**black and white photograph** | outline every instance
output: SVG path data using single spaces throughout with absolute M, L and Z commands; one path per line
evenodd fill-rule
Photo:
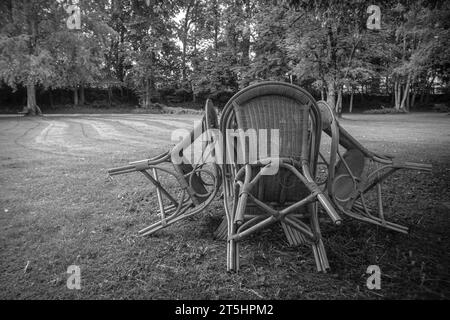
M 450 300 L 450 1 L 440 0 L 163 0 L 0 0 L 0 300 L 145 300 L 178 302 L 162 306 L 160 312 L 175 319 L 239 316 L 284 318 L 279 302 L 301 307 L 304 300 Z

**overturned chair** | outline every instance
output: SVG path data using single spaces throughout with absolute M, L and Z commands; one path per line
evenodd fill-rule
M 343 128 L 339 124 L 331 107 L 324 101 L 318 101 L 318 106 L 322 116 L 322 126 L 324 131 L 331 139 L 330 152 L 327 158 L 321 151 L 319 164 L 325 165 L 327 169 L 327 177 L 323 181 L 322 185 L 338 210 L 351 218 L 370 223 L 403 233 L 407 233 L 409 228 L 386 220 L 383 209 L 382 183 L 395 172 L 401 169 L 411 169 L 431 172 L 432 166 L 428 164 L 400 161 L 391 156 L 378 154 L 367 149 L 363 146 Z M 344 148 L 344 153 L 339 149 Z
M 216 232 L 217 237 L 227 239 L 227 270 L 239 271 L 239 241 L 277 222 L 281 223 L 285 234 L 290 244 L 311 244 L 318 271 L 326 271 L 329 266 L 319 226 L 318 203 L 322 206 L 333 223 L 340 224 L 341 219 L 326 195 L 314 181 L 321 134 L 321 115 L 316 102 L 308 92 L 296 86 L 280 82 L 264 82 L 243 89 L 231 98 L 224 108 L 220 123 L 220 130 L 223 136 L 223 154 L 222 172 L 226 218 Z M 251 137 L 257 137 L 257 141 L 252 141 Z
M 107 170 L 110 176 L 136 172 L 142 173 L 156 189 L 156 194 L 159 206 L 158 214 L 160 220 L 138 231 L 142 235 L 149 235 L 169 225 L 198 213 L 205 209 L 212 201 L 216 195 L 221 185 L 221 176 L 219 167 L 215 163 L 214 156 L 214 150 L 207 147 L 213 138 L 207 132 L 218 128 L 218 120 L 216 111 L 211 101 L 207 100 L 205 108 L 205 115 L 200 123 L 172 149 L 152 158 L 129 163 L 129 165 Z M 184 152 L 192 147 L 196 141 L 201 143 L 200 156 L 194 161 L 187 158 Z M 160 173 L 164 173 L 168 177 L 172 177 L 173 183 L 178 186 L 178 194 L 169 188 L 165 188 L 160 180 Z

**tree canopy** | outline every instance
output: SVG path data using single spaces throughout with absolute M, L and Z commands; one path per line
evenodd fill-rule
M 427 91 L 436 80 L 448 89 L 450 58 L 450 4 L 446 1 L 383 0 L 376 3 L 380 10 L 380 28 L 368 28 L 375 3 L 367 0 L 348 1 L 254 0 L 77 0 L 7 0 L 0 2 L 0 85 L 16 88 L 20 86 L 27 88 L 27 107 L 29 113 L 40 113 L 34 91 L 61 88 L 73 90 L 75 104 L 84 101 L 84 89 L 113 81 L 134 91 L 143 107 L 151 105 L 163 90 L 175 90 L 196 99 L 222 93 L 231 93 L 254 82 L 265 80 L 289 81 L 313 89 L 339 111 L 342 109 L 342 93 L 362 91 L 364 87 L 376 92 L 382 90 L 393 97 L 393 107 L 406 110 L 414 105 L 417 95 Z M 80 28 L 69 28 L 68 19 L 77 12 L 68 9 L 79 8 Z

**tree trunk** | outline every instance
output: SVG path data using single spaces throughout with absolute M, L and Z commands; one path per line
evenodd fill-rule
M 80 104 L 83 105 L 85 105 L 85 92 L 84 87 L 82 84 L 79 89 L 80 100 Z
M 187 70 L 186 62 L 186 58 L 187 34 L 185 34 L 183 37 L 182 46 L 182 82 L 185 82 L 186 80 L 187 75 L 186 68 Z M 187 31 L 185 31 L 186 33 L 187 33 Z
M 398 80 L 397 81 L 396 79 L 394 88 L 395 98 L 395 104 L 394 108 L 397 110 L 401 109 L 400 108 L 401 90 L 401 86 Z
M 436 74 L 434 74 L 432 80 L 426 85 L 424 99 L 425 104 L 428 104 L 430 99 L 430 92 L 432 92 L 434 91 L 433 88 L 434 81 L 436 77 Z
M 251 1 L 249 0 L 244 0 L 243 2 L 244 6 L 245 18 L 245 26 L 243 27 L 242 34 L 242 40 L 241 44 L 242 52 L 242 58 L 241 65 L 246 66 L 250 65 L 250 55 L 251 33 L 251 13 L 252 15 Z
M 195 89 L 193 84 L 191 81 L 191 87 L 193 99 L 194 104 L 195 103 L 197 99 L 196 96 L 195 90 L 193 89 Z
M 395 107 L 395 89 L 391 91 L 390 93 L 390 97 L 391 101 L 390 100 L 390 105 L 394 105 Z M 394 87 L 395 88 L 395 84 Z
M 384 87 L 381 87 L 385 90 L 380 90 L 386 95 L 384 96 L 389 96 L 390 98 L 389 85 L 389 79 L 388 77 L 384 77 Z
M 240 64 L 242 67 L 247 68 L 250 64 L 250 57 L 251 35 L 251 25 L 250 27 L 251 19 L 251 11 L 250 0 L 244 0 L 243 2 L 244 4 L 245 20 L 245 25 L 243 26 L 242 33 L 241 49 L 242 53 Z M 250 83 L 248 79 L 244 78 L 241 84 L 242 88 L 248 86 Z M 293 77 L 290 73 L 290 83 L 293 84 Z
M 41 115 L 42 113 L 39 107 L 36 102 L 36 92 L 35 85 L 33 84 L 27 84 L 27 106 L 25 112 L 28 115 Z
M 150 106 L 150 88 L 149 81 L 151 81 L 147 78 L 146 80 L 145 78 L 144 89 L 144 95 L 142 103 L 142 107 L 147 108 L 151 107 Z
M 73 89 L 74 105 L 74 106 L 78 106 L 79 102 L 78 95 L 78 89 L 76 87 Z
M 405 110 L 409 111 L 410 109 L 410 90 L 412 89 L 409 89 L 408 92 L 406 99 L 405 108 Z
M 336 109 L 337 115 L 340 119 L 342 116 L 342 88 L 339 88 L 338 91 L 338 95 L 336 105 Z
M 109 84 L 108 87 L 108 102 L 110 108 L 112 105 L 112 88 Z
M 354 91 L 352 87 L 351 89 L 351 93 L 349 107 L 349 113 L 352 113 L 353 105 L 353 101 Z
M 27 16 L 29 30 L 28 34 L 30 35 L 29 44 L 28 42 L 29 50 L 29 54 L 33 56 L 35 55 L 36 44 L 38 33 L 38 25 L 36 16 L 36 12 L 33 7 L 34 3 L 30 2 L 25 2 L 25 12 Z M 27 105 L 26 110 L 24 110 L 26 114 L 31 115 L 42 114 L 40 109 L 36 102 L 36 92 L 35 83 L 28 82 L 27 85 Z
M 214 1 L 213 4 L 213 14 L 215 19 L 214 20 L 214 51 L 215 57 L 217 60 L 218 54 L 218 42 L 220 27 L 220 20 L 219 9 L 217 1 Z
M 393 91 L 394 95 L 394 108 L 397 109 L 397 102 L 398 98 L 397 93 L 398 93 L 397 88 L 397 83 L 395 80 L 394 85 L 394 91 L 393 89 L 394 93 Z
M 335 99 L 335 86 L 334 82 L 330 81 L 328 83 L 327 101 L 327 102 L 334 111 L 336 106 Z
M 416 88 L 413 93 L 411 100 L 411 108 L 414 108 L 416 99 L 417 92 L 417 88 Z
M 187 63 L 186 61 L 188 41 L 188 36 L 190 25 L 190 14 L 192 7 L 194 4 L 192 0 L 188 5 L 186 11 L 184 18 L 184 20 L 182 32 L 183 32 L 182 39 L 182 58 L 181 56 L 182 64 L 182 80 L 183 84 L 186 80 L 187 76 Z
M 403 97 L 401 101 L 400 109 L 404 110 L 408 110 L 406 108 L 406 100 L 409 94 L 409 90 L 411 79 L 411 78 L 412 77 L 408 76 L 406 85 L 405 86 L 403 93 Z

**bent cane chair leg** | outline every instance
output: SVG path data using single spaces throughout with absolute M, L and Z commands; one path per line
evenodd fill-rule
M 285 235 L 288 241 L 289 245 L 293 247 L 307 243 L 307 241 L 303 234 L 288 224 L 284 222 L 281 222 L 282 228 Z
M 374 156 L 370 158 L 363 156 L 361 151 L 355 149 L 351 149 L 342 156 L 338 153 L 340 157 L 336 171 L 338 173 L 332 183 L 332 193 L 336 204 L 341 211 L 348 216 L 364 222 L 374 224 L 395 231 L 403 233 L 408 233 L 409 228 L 386 220 L 383 206 L 382 183 L 395 172 L 401 169 L 413 169 L 427 171 L 431 170 L 430 165 L 418 164 L 404 165 L 400 164 L 396 164 L 391 160 L 378 158 L 378 156 Z M 375 209 L 369 208 L 365 195 L 372 190 L 375 192 L 376 200 Z M 374 166 L 373 172 L 368 172 L 369 165 Z M 340 192 L 335 192 L 338 188 Z
M 159 206 L 158 214 L 161 220 L 138 231 L 141 236 L 149 235 L 176 222 L 189 217 L 202 211 L 210 204 L 216 195 L 222 181 L 220 169 L 216 163 L 214 150 L 209 148 L 214 142 L 212 131 L 218 129 L 218 117 L 212 102 L 208 99 L 205 106 L 205 114 L 201 122 L 171 150 L 149 159 L 132 162 L 125 166 L 108 170 L 109 176 L 134 172 L 141 172 L 151 183 L 156 189 L 156 194 Z M 202 151 L 200 163 L 193 165 L 184 157 L 183 152 L 202 137 Z M 159 170 L 164 172 L 177 182 L 182 191 L 181 198 L 162 186 L 158 174 Z M 207 175 L 212 183 L 203 180 L 202 175 Z M 169 205 L 164 205 L 163 198 L 169 201 Z M 210 155 L 212 162 L 205 161 Z M 162 165 L 171 165 L 170 170 Z M 203 140 L 205 134 L 207 139 Z M 206 167 L 211 164 L 211 168 Z
M 318 271 L 321 272 L 326 272 L 330 268 L 328 260 L 323 242 L 320 229 L 318 213 L 318 207 L 316 202 L 308 207 L 311 212 L 311 227 L 315 234 L 317 238 L 316 242 L 312 244 Z
M 251 169 L 250 165 L 245 165 L 245 175 L 244 182 L 238 181 L 235 182 L 235 191 L 237 186 L 238 192 L 234 195 L 238 197 L 237 205 L 233 212 L 232 216 L 232 220 L 228 222 L 229 224 L 228 240 L 230 253 L 229 252 L 230 260 L 230 266 L 229 270 L 239 272 L 239 246 L 238 239 L 235 239 L 235 236 L 240 225 L 242 225 L 244 221 L 244 215 L 247 202 L 248 195 L 246 191 L 249 182 L 251 177 Z
M 285 225 L 302 234 L 301 242 L 310 242 L 313 251 L 318 271 L 326 272 L 329 266 L 321 236 L 319 225 L 318 211 L 316 202 L 320 202 L 337 226 L 342 221 L 334 210 L 326 196 L 324 196 L 317 185 L 310 179 L 308 171 L 304 176 L 293 166 L 289 164 L 280 163 L 280 167 L 290 170 L 307 188 L 311 194 L 303 199 L 281 210 L 277 210 L 266 204 L 258 199 L 251 192 L 261 177 L 262 169 L 252 178 L 252 172 L 251 165 L 247 165 L 237 172 L 235 185 L 239 187 L 235 194 L 239 195 L 237 204 L 231 214 L 227 214 L 228 228 L 227 262 L 228 270 L 233 271 L 239 271 L 239 241 L 252 234 L 267 227 L 276 222 L 280 222 Z M 265 213 L 255 217 L 251 217 L 244 215 L 248 200 L 252 202 Z M 309 213 L 309 226 L 296 217 L 294 211 L 303 206 L 307 206 Z
M 332 138 L 327 181 L 327 193 L 339 210 L 347 216 L 364 222 L 373 224 L 402 233 L 408 233 L 408 228 L 386 220 L 383 208 L 381 183 L 399 169 L 407 169 L 431 171 L 431 165 L 422 163 L 404 162 L 397 162 L 393 157 L 379 155 L 366 149 L 344 129 L 340 126 L 330 106 L 324 101 L 319 101 L 318 105 L 322 114 L 322 120 L 326 120 L 323 126 L 324 132 Z M 364 196 L 373 188 L 376 193 L 376 211 L 369 208 Z M 343 155 L 339 152 L 339 145 L 347 150 Z

